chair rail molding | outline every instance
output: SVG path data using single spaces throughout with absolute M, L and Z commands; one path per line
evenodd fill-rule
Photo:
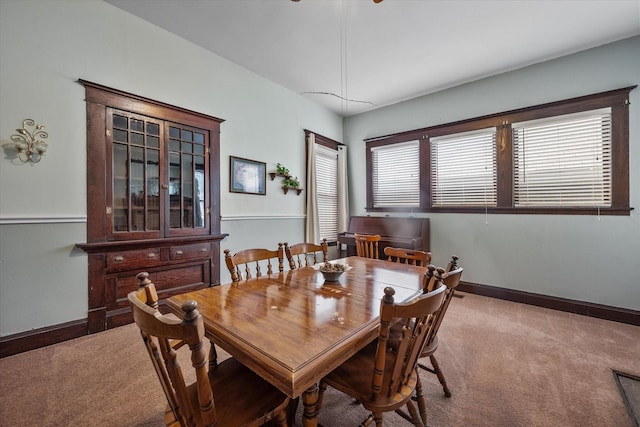
M 49 216 L 0 216 L 0 225 L 11 224 L 44 224 L 67 223 L 86 223 L 87 219 L 86 215 L 51 215 Z
M 307 215 L 301 214 L 271 214 L 269 215 L 227 215 L 221 216 L 221 221 L 234 221 L 257 220 L 271 220 L 294 219 L 305 219 Z

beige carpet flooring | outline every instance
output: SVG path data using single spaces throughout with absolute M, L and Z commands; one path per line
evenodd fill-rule
M 440 331 L 440 348 L 436 354 L 454 396 L 445 398 L 434 374 L 422 371 L 422 377 L 428 399 L 429 426 L 434 427 L 544 427 L 630 427 L 634 425 L 626 409 L 613 375 L 612 369 L 640 376 L 640 327 L 462 293 L 463 298 L 454 298 Z M 66 426 L 88 427 L 161 426 L 165 400 L 136 328 L 134 324 L 0 359 L 0 427 Z M 319 421 L 326 427 L 357 426 L 367 414 L 362 408 L 352 404 L 350 398 L 331 390 L 326 395 Z M 394 414 L 387 414 L 384 423 L 390 427 L 409 426 L 408 422 Z M 296 425 L 302 425 L 298 415 Z

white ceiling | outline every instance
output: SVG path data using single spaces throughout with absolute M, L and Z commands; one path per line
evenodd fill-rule
M 211 51 L 344 116 L 356 114 L 457 85 L 640 34 L 640 0 L 385 0 L 377 4 L 370 0 L 167 0 L 105 0 L 110 3 Z

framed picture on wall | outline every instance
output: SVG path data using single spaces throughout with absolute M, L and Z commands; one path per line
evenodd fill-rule
M 230 192 L 266 195 L 266 163 L 237 157 L 230 156 Z

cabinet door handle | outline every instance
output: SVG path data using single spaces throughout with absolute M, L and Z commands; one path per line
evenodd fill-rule
M 181 250 L 177 250 L 175 253 L 175 255 L 183 255 L 183 251 Z
M 202 248 L 201 247 L 200 252 L 204 253 L 208 252 L 208 249 L 206 248 Z
M 156 254 L 154 253 L 149 253 L 148 255 L 147 253 L 147 258 L 150 259 L 152 259 L 156 257 Z
M 113 262 L 120 262 L 124 261 L 124 257 L 122 256 L 115 256 L 113 260 L 115 261 Z

